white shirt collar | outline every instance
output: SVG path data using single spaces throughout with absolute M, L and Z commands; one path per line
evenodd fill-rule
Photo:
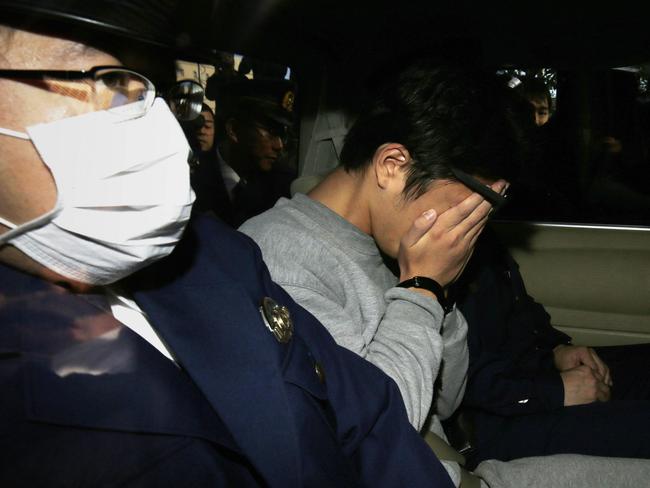
M 222 156 L 219 150 L 217 150 L 217 157 L 219 164 L 220 169 L 228 195 L 232 200 L 232 193 L 235 186 L 241 181 L 241 177 L 237 173 L 231 166 L 229 166 Z

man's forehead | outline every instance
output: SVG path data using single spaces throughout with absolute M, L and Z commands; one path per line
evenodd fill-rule
M 548 101 L 544 98 L 540 98 L 538 99 L 530 99 L 529 102 L 536 108 L 548 108 Z
M 83 43 L 52 35 L 39 33 L 18 29 L 11 29 L 10 34 L 6 38 L 1 61 L 13 68 L 17 69 L 29 67 L 47 69 L 63 69 L 78 65 L 80 60 L 96 58 L 109 55 Z
M 41 33 L 18 29 L 11 29 L 10 41 L 4 47 L 3 54 L 0 58 L 3 68 L 22 69 L 68 69 L 72 70 L 89 69 L 98 65 L 123 65 L 141 72 L 153 80 L 175 80 L 174 61 L 164 50 L 136 43 L 111 42 L 98 36 L 91 41 L 69 39 L 63 36 Z
M 470 195 L 473 191 L 459 181 L 447 179 L 438 179 L 430 183 L 427 187 L 425 192 L 411 200 L 413 203 L 422 199 L 430 205 L 432 201 L 438 202 L 438 204 L 444 206 L 444 209 L 442 207 L 437 210 L 442 211 L 445 209 L 458 204 Z

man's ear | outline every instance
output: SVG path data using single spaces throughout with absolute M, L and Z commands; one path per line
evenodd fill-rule
M 236 132 L 234 119 L 230 118 L 226 121 L 225 126 L 225 130 L 226 134 L 230 140 L 231 142 L 236 144 L 239 142 L 238 139 L 237 132 Z
M 396 187 L 398 192 L 401 192 L 404 186 L 403 173 L 411 159 L 409 152 L 402 144 L 396 143 L 385 143 L 378 147 L 373 156 L 372 161 L 372 165 L 377 185 L 381 189 L 388 189 L 392 186 Z

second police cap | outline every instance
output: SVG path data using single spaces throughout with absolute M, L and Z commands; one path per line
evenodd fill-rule
M 243 78 L 235 80 L 222 86 L 216 102 L 227 116 L 238 116 L 257 119 L 267 119 L 285 126 L 291 126 L 294 121 L 296 92 L 294 83 L 287 80 L 260 80 Z

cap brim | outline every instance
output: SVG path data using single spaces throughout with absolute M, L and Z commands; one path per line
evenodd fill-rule
M 237 112 L 241 115 L 257 119 L 261 121 L 267 119 L 285 126 L 291 126 L 293 123 L 293 119 L 290 113 L 284 111 L 278 108 L 277 104 L 263 100 L 247 97 L 243 97 L 239 102 L 237 108 Z
M 43 32 L 82 42 L 90 45 L 119 43 L 126 44 L 132 47 L 134 42 L 141 45 L 162 48 L 198 59 L 212 59 L 213 53 L 200 42 L 199 38 L 203 29 L 198 28 L 196 18 L 201 18 L 200 12 L 209 11 L 210 0 L 194 0 L 186 4 L 178 0 L 0 0 L 0 15 L 2 22 L 16 28 L 38 32 Z

